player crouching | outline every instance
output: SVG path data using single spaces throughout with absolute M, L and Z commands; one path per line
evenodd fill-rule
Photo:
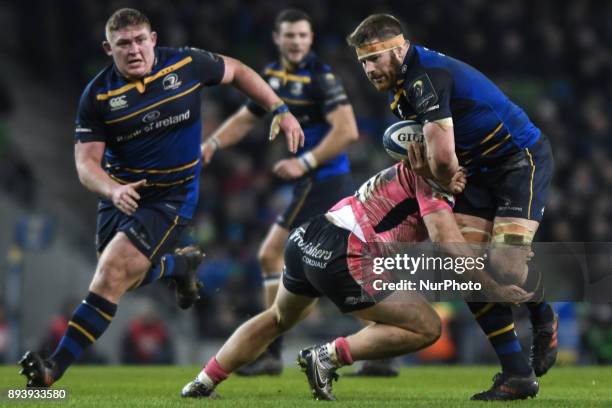
M 350 336 L 338 338 L 326 344 L 307 348 L 299 352 L 298 363 L 306 373 L 313 396 L 320 400 L 335 400 L 332 390 L 332 381 L 337 378 L 336 370 L 355 361 L 385 358 L 401 355 L 427 347 L 438 339 L 441 329 L 440 319 L 433 309 L 419 293 L 404 291 L 372 291 L 372 286 L 364 282 L 371 278 L 371 258 L 363 256 L 369 242 L 418 242 L 430 237 L 433 242 L 465 242 L 455 222 L 450 205 L 444 197 L 434 193 L 426 181 L 412 172 L 404 163 L 399 163 L 380 172 L 362 185 L 355 195 L 342 200 L 324 215 L 317 216 L 294 230 L 288 240 L 285 250 L 285 267 L 275 302 L 270 308 L 241 325 L 195 378 L 183 388 L 181 396 L 195 398 L 216 396 L 214 389 L 234 371 L 257 358 L 276 337 L 284 333 L 308 315 L 318 297 L 326 296 L 343 312 L 374 323 Z M 469 271 L 464 274 L 464 278 L 477 280 L 492 293 L 511 301 L 524 301 L 530 296 L 517 286 L 500 286 L 486 276 L 476 276 L 477 272 Z M 452 181 L 452 190 L 463 189 L 464 177 L 459 171 Z

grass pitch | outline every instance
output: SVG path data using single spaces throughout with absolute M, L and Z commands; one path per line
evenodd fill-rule
M 68 398 L 64 402 L 23 400 L 18 402 L 7 399 L 7 389 L 23 387 L 24 379 L 17 375 L 18 366 L 0 366 L 0 406 L 7 407 L 53 406 L 94 407 L 161 407 L 171 406 L 192 407 L 205 405 L 217 407 L 268 407 L 347 406 L 370 407 L 392 406 L 417 407 L 493 407 L 502 406 L 525 407 L 612 407 L 612 367 L 553 368 L 540 382 L 540 393 L 536 399 L 506 403 L 488 403 L 468 401 L 471 394 L 489 387 L 496 367 L 418 367 L 404 368 L 398 378 L 389 379 L 341 377 L 334 387 L 338 402 L 332 403 L 313 401 L 304 375 L 296 368 L 288 367 L 282 376 L 247 378 L 233 376 L 217 389 L 223 399 L 215 400 L 186 400 L 179 397 L 180 389 L 197 374 L 199 367 L 177 367 L 173 366 L 133 367 L 128 366 L 102 367 L 74 366 L 56 386 L 68 390 Z

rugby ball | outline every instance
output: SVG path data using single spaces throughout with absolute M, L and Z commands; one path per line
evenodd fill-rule
M 415 143 L 423 144 L 424 142 L 423 128 L 421 124 L 412 120 L 405 120 L 393 124 L 385 130 L 383 137 L 383 145 L 388 154 L 394 159 L 399 161 L 404 160 L 408 160 L 408 152 L 407 150 L 409 145 Z

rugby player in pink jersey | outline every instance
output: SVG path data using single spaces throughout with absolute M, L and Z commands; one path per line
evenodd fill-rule
M 355 361 L 394 357 L 424 348 L 436 341 L 440 335 L 441 325 L 438 315 L 425 299 L 416 292 L 402 291 L 375 291 L 368 281 L 372 258 L 363 256 L 368 242 L 396 242 L 415 243 L 429 238 L 435 242 L 459 243 L 465 242 L 454 219 L 450 203 L 452 196 L 434 192 L 425 179 L 415 174 L 403 163 L 398 163 L 375 175 L 362 185 L 355 194 L 342 200 L 324 215 L 317 216 L 292 231 L 285 248 L 285 267 L 275 302 L 270 308 L 241 325 L 195 378 L 183 388 L 181 396 L 196 398 L 215 398 L 215 387 L 237 369 L 257 358 L 276 337 L 284 333 L 308 315 L 318 297 L 327 296 L 341 311 L 374 323 L 349 336 L 337 338 L 329 343 L 304 349 L 298 354 L 298 362 L 305 372 L 315 399 L 334 400 L 332 392 L 332 380 L 337 378 L 336 370 Z M 526 301 L 530 295 L 515 285 L 500 286 L 483 271 L 471 270 L 464 273 L 464 278 L 481 282 L 483 289 L 510 301 Z M 459 171 L 448 186 L 451 191 L 461 191 L 465 184 L 464 175 Z M 466 246 L 461 246 L 463 251 L 470 251 Z

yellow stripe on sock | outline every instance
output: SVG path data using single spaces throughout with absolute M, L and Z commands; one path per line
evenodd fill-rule
M 511 323 L 511 324 L 501 329 L 495 331 L 487 335 L 488 338 L 492 338 L 507 332 L 514 329 L 514 323 Z
M 95 343 L 96 340 L 94 336 L 91 334 L 85 329 L 76 323 L 75 323 L 72 321 L 71 320 L 68 324 L 68 325 L 73 327 L 80 331 L 83 335 L 84 335 L 93 343 Z
M 93 305 L 92 305 L 84 300 L 83 299 L 83 303 L 84 303 L 92 308 L 103 317 L 107 320 L 110 321 L 112 320 L 112 316 L 106 313 L 105 313 L 97 307 Z
M 112 316 L 101 311 L 100 309 L 96 308 L 97 312 L 107 320 L 110 321 L 112 320 Z

